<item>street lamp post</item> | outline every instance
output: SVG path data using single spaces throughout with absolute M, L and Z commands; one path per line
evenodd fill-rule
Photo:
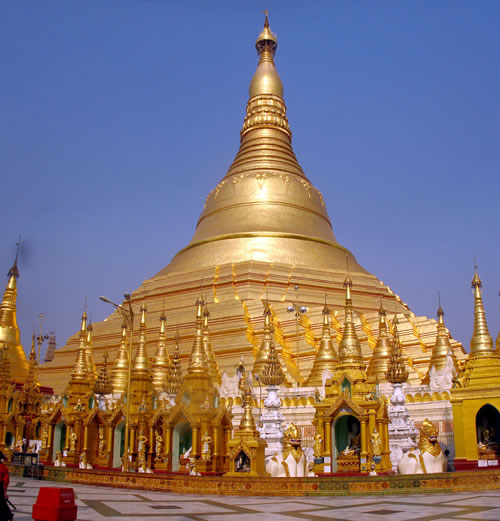
M 295 284 L 294 289 L 296 294 L 295 305 L 288 306 L 287 311 L 295 314 L 296 320 L 296 365 L 298 374 L 297 381 L 297 387 L 300 387 L 301 383 L 300 369 L 299 364 L 299 320 L 300 314 L 306 313 L 309 309 L 305 306 L 300 306 L 298 294 L 299 290 L 299 286 Z
M 99 299 L 114 306 L 117 311 L 122 315 L 130 331 L 130 336 L 128 354 L 128 366 L 126 392 L 126 403 L 125 426 L 125 431 L 124 448 L 125 456 L 123 464 L 123 468 L 124 472 L 128 472 L 129 468 L 129 429 L 130 407 L 130 394 L 132 365 L 133 341 L 133 331 L 134 315 L 131 303 L 131 297 L 128 293 L 124 295 L 125 300 L 128 304 L 128 309 L 119 304 L 118 304 L 103 296 Z

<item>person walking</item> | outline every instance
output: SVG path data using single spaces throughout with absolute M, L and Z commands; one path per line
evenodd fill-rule
M 7 490 L 9 483 L 9 473 L 8 469 L 4 463 L 6 458 L 0 450 L 0 521 L 11 521 L 14 517 L 8 505 L 7 501 L 8 497 Z

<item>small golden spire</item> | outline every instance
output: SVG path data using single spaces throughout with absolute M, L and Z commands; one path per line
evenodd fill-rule
M 253 370 L 253 374 L 261 375 L 264 368 L 265 363 L 267 362 L 272 338 L 271 325 L 272 327 L 271 318 L 271 312 L 268 301 L 263 301 L 264 307 L 264 333 L 261 345 L 258 353 L 255 360 Z
M 72 374 L 72 381 L 87 381 L 88 377 L 87 371 L 86 356 L 86 346 L 87 324 L 87 315 L 84 310 L 81 321 L 81 325 L 79 339 L 79 346 L 77 356 Z
M 322 384 L 322 376 L 326 368 L 332 374 L 335 370 L 338 359 L 336 351 L 333 346 L 333 342 L 331 334 L 330 321 L 330 311 L 326 302 L 326 295 L 325 297 L 325 304 L 322 311 L 323 319 L 322 337 L 318 351 L 316 354 L 313 367 L 306 383 L 307 386 L 316 386 Z
M 341 341 L 339 347 L 339 365 L 347 365 L 356 368 L 364 369 L 362 358 L 360 342 L 355 330 L 353 318 L 353 310 L 351 294 L 352 280 L 349 274 L 347 274 L 343 284 L 346 289 L 345 306 L 345 314 L 344 329 Z
M 205 301 L 203 317 L 203 342 L 207 359 L 209 376 L 211 377 L 213 382 L 217 382 L 220 386 L 221 382 L 221 377 L 219 367 L 215 357 L 210 338 L 209 329 L 209 321 L 210 313 L 207 305 Z
M 470 358 L 476 358 L 486 356 L 490 356 L 494 352 L 493 345 L 493 340 L 489 332 L 486 320 L 481 294 L 482 282 L 477 272 L 477 265 L 475 264 L 475 270 L 471 285 L 474 292 L 474 327 L 473 334 L 470 345 L 471 345 Z
M 264 369 L 260 379 L 263 384 L 267 386 L 278 386 L 282 384 L 284 380 L 284 377 L 280 362 L 279 362 L 276 351 L 274 341 L 272 337 L 272 330 L 271 332 L 271 339 L 268 356 L 264 366 Z
M 386 376 L 387 381 L 393 384 L 401 384 L 407 381 L 408 377 L 408 372 L 402 356 L 402 351 L 397 327 L 399 322 L 395 314 L 393 322 L 394 328 L 392 348 L 391 355 Z
M 147 309 L 144 302 L 140 309 L 141 313 L 141 319 L 139 329 L 139 343 L 133 363 L 132 372 L 133 375 L 136 376 L 140 374 L 150 374 L 149 363 L 146 348 L 146 317 Z
M 93 354 L 92 341 L 92 337 L 93 327 L 91 321 L 87 327 L 86 338 L 86 357 L 87 373 L 89 378 L 95 380 L 97 376 L 96 372 L 96 368 Z
M 27 377 L 25 382 L 23 386 L 23 391 L 28 392 L 39 389 L 39 385 L 37 377 L 37 372 L 38 366 L 35 347 L 35 332 L 32 335 L 32 341 L 31 350 L 29 356 L 29 368 Z
M 160 317 L 160 333 L 156 352 L 153 359 L 152 368 L 153 385 L 159 393 L 163 388 L 166 380 L 166 373 L 171 363 L 168 354 L 166 344 L 166 330 L 165 326 L 166 322 L 166 316 L 163 311 Z
M 12 376 L 18 381 L 24 381 L 27 375 L 29 369 L 26 355 L 20 341 L 20 333 L 17 322 L 16 306 L 17 298 L 17 279 L 19 276 L 19 272 L 17 264 L 18 260 L 19 242 L 18 249 L 13 265 L 8 272 L 8 281 L 0 307 L 0 344 L 4 343 L 9 345 L 8 353 Z
M 128 365 L 129 361 L 128 359 L 127 336 L 127 327 L 124 321 L 121 327 L 122 331 L 121 336 L 121 341 L 119 351 L 112 370 L 111 377 L 113 392 L 120 393 L 124 393 L 126 390 L 128 371 Z
M 260 437 L 258 431 L 257 431 L 252 409 L 253 405 L 253 393 L 251 385 L 249 384 L 245 369 L 242 363 L 239 367 L 241 374 L 239 386 L 242 393 L 242 398 L 243 414 L 240 423 L 239 434 L 245 436 L 250 436 L 258 438 Z
M 437 370 L 442 370 L 446 366 L 448 354 L 452 357 L 455 368 L 458 374 L 458 369 L 449 338 L 449 335 L 444 322 L 444 313 L 439 298 L 439 306 L 437 312 L 438 321 L 437 328 L 437 334 L 435 344 L 433 348 L 430 362 L 428 372 L 422 380 L 422 384 L 428 384 L 430 381 L 430 371 L 433 366 Z
M 32 338 L 31 350 L 29 356 L 29 360 L 32 361 L 32 360 L 36 361 L 35 339 L 35 334 L 33 331 Z
M 180 359 L 180 351 L 179 346 L 180 336 L 177 330 L 175 337 L 175 345 L 173 357 L 172 362 L 167 371 L 167 375 L 166 380 L 164 387 L 164 391 L 168 394 L 173 395 L 177 394 L 181 386 L 183 378 L 182 375 L 182 371 Z
M 189 374 L 198 373 L 203 373 L 207 372 L 207 359 L 203 342 L 203 309 L 204 301 L 201 295 L 196 302 L 197 309 L 196 316 L 196 331 L 192 349 L 189 360 L 188 372 Z
M 392 346 L 389 336 L 386 312 L 381 301 L 379 312 L 379 333 L 367 373 L 367 378 L 369 383 L 382 382 L 385 378 L 388 369 L 388 365 L 391 354 Z

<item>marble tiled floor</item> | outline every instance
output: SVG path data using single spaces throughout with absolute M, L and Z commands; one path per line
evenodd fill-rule
M 324 521 L 458 521 L 500 520 L 500 493 L 496 491 L 445 494 L 396 496 L 314 497 L 293 498 L 275 497 L 250 497 L 187 495 L 96 487 L 84 485 L 74 485 L 79 521 L 188 521 L 233 521 L 294 521 L 301 520 Z M 65 484 L 21 478 L 12 478 L 9 490 L 10 500 L 17 506 L 14 521 L 28 521 L 32 519 L 31 510 L 40 486 L 69 486 Z

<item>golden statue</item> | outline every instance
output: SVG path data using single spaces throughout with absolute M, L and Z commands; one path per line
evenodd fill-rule
M 47 427 L 45 424 L 42 431 L 41 440 L 42 442 L 41 449 L 44 450 L 47 448 L 48 442 L 48 432 Z
M 100 456 L 104 456 L 105 452 L 105 443 L 104 428 L 102 425 L 99 427 L 98 438 L 99 438 L 98 451 Z
M 201 440 L 202 448 L 202 452 L 201 459 L 205 461 L 210 461 L 211 459 L 211 451 L 212 439 L 207 433 L 202 436 Z
M 163 447 L 163 439 L 159 431 L 156 431 L 155 438 L 156 443 L 155 448 L 156 456 L 159 457 L 161 455 Z
M 70 445 L 69 452 L 76 452 L 76 446 L 77 436 L 74 430 L 73 429 L 70 435 L 69 440 Z
M 314 436 L 314 445 L 313 443 L 314 457 L 319 459 L 322 455 L 322 443 L 323 437 L 320 433 L 316 433 Z
M 381 458 L 382 454 L 382 443 L 379 432 L 375 429 L 372 433 L 372 434 L 370 439 L 372 447 L 372 451 L 373 459 L 377 458 Z

